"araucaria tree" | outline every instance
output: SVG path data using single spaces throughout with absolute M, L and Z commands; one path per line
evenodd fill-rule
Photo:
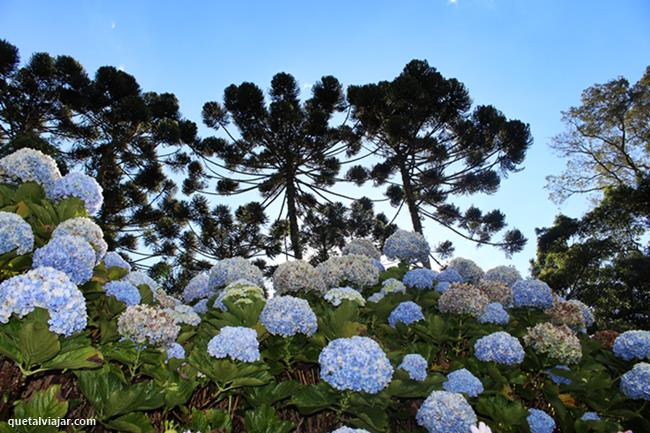
M 302 259 L 304 246 L 300 236 L 300 219 L 306 210 L 317 203 L 315 196 L 329 195 L 328 188 L 334 184 L 340 168 L 339 156 L 344 153 L 353 154 L 356 146 L 348 146 L 352 131 L 345 126 L 331 127 L 332 117 L 346 108 L 341 84 L 333 76 L 325 76 L 312 87 L 310 98 L 303 102 L 299 97 L 299 86 L 293 76 L 281 72 L 272 78 L 268 103 L 262 90 L 253 83 L 245 82 L 239 85 L 231 85 L 225 89 L 223 103 L 209 102 L 203 106 L 203 122 L 210 128 L 225 130 L 226 138 L 213 137 L 202 141 L 197 150 L 204 165 L 203 175 L 217 180 L 217 192 L 221 194 L 238 194 L 256 189 L 263 197 L 261 205 L 264 210 L 277 200 L 281 200 L 279 219 L 286 215 L 291 250 L 295 258 Z M 230 129 L 231 122 L 235 126 L 236 132 Z
M 353 118 L 358 121 L 357 132 L 365 134 L 369 148 L 380 160 L 369 170 L 362 166 L 354 166 L 347 172 L 347 178 L 360 184 L 371 178 L 376 185 L 388 184 L 386 194 L 395 207 L 408 209 L 414 231 L 423 232 L 423 219 L 430 219 L 466 239 L 482 244 L 497 246 L 509 254 L 522 250 L 526 241 L 519 230 L 513 229 L 506 232 L 502 240 L 493 240 L 493 236 L 506 226 L 504 213 L 496 209 L 485 213 L 473 206 L 463 211 L 449 201 L 454 197 L 479 193 L 491 194 L 497 191 L 501 178 L 516 170 L 523 160 L 532 140 L 528 125 L 518 120 L 509 120 L 493 106 L 478 106 L 471 110 L 471 101 L 465 86 L 454 78 L 447 79 L 425 61 L 413 60 L 405 66 L 401 74 L 391 81 L 349 87 L 348 100 L 351 105 Z M 454 251 L 450 241 L 445 241 L 438 245 L 437 252 L 442 258 Z

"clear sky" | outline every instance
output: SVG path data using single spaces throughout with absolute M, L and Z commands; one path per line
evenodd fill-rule
M 309 85 L 323 75 L 334 75 L 345 84 L 359 84 L 393 78 L 411 58 L 426 59 L 444 75 L 462 80 L 476 104 L 492 104 L 509 116 L 530 124 L 535 143 L 527 155 L 524 170 L 503 181 L 500 191 L 492 196 L 461 198 L 456 202 L 463 207 L 473 203 L 485 209 L 499 208 L 506 213 L 510 225 L 520 228 L 529 239 L 526 249 L 509 260 L 496 250 L 455 240 L 458 255 L 474 259 L 486 269 L 499 264 L 513 264 L 524 273 L 528 273 L 528 261 L 535 253 L 534 227 L 549 226 L 558 211 L 577 217 L 586 207 L 585 199 L 573 199 L 559 208 L 547 199 L 545 176 L 561 172 L 564 163 L 552 155 L 548 145 L 551 137 L 561 131 L 560 111 L 578 103 L 583 88 L 622 75 L 635 82 L 650 62 L 650 2 L 646 0 L 601 1 L 527 0 L 331 1 L 322 2 L 286 1 L 173 2 L 169 1 L 0 1 L 0 36 L 18 47 L 24 60 L 36 51 L 71 55 L 80 61 L 91 74 L 101 65 L 117 65 L 135 76 L 145 91 L 172 91 L 179 98 L 183 114 L 198 123 L 203 102 L 221 99 L 225 86 L 250 80 L 267 89 L 273 74 L 282 71 L 292 73 L 308 91 Z M 428 221 L 425 232 L 432 244 L 449 237 Z M 380 191 L 346 185 L 341 190 L 380 197 Z M 397 223 L 410 229 L 405 215 Z M 223 199 L 236 207 L 239 200 Z M 390 218 L 395 211 L 387 206 L 386 211 Z

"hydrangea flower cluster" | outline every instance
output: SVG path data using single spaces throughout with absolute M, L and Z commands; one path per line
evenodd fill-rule
M 501 303 L 496 302 L 492 302 L 487 305 L 478 319 L 479 323 L 490 324 L 495 324 L 504 325 L 509 322 L 509 315 Z
M 566 377 L 554 374 L 552 370 L 559 370 L 570 371 L 569 367 L 565 365 L 559 364 L 552 368 L 553 369 L 546 370 L 546 373 L 553 382 L 558 385 L 568 385 L 572 384 L 572 380 Z
M 139 271 L 132 271 L 127 274 L 122 280 L 127 282 L 137 287 L 144 286 L 148 287 L 154 294 L 157 290 L 158 286 L 157 282 L 150 277 L 144 273 Z
M 37 150 L 29 148 L 22 148 L 7 156 L 0 159 L 0 178 L 9 179 L 14 183 L 35 182 L 41 185 L 46 191 L 50 189 L 54 182 L 59 179 L 61 175 L 54 160 L 49 156 Z
M 447 379 L 443 384 L 443 387 L 446 391 L 458 393 L 463 393 L 471 397 L 475 397 L 484 392 L 484 388 L 482 382 L 467 369 L 463 368 L 463 369 L 456 370 L 448 374 Z
M 324 292 L 326 288 L 320 273 L 310 264 L 303 260 L 296 260 L 282 263 L 278 266 L 273 275 L 273 285 L 275 292 L 279 294 L 309 292 Z
M 174 343 L 180 331 L 180 327 L 175 322 L 172 316 L 167 312 L 157 307 L 148 305 L 134 305 L 128 306 L 118 319 L 118 332 L 126 339 L 134 342 L 139 345 L 150 345 L 160 347 L 167 347 Z
M 438 300 L 438 308 L 442 313 L 459 314 L 467 314 L 475 317 L 479 317 L 489 302 L 488 298 L 474 285 L 454 283 L 450 285 L 448 289 L 442 294 Z
M 429 260 L 430 246 L 422 234 L 399 229 L 385 240 L 383 253 L 390 259 L 398 259 L 403 262 L 410 264 L 420 262 L 425 263 Z
M 459 272 L 452 268 L 448 268 L 438 273 L 437 280 L 441 282 L 456 283 L 460 283 L 464 280 L 462 276 Z
M 272 334 L 287 337 L 302 333 L 308 336 L 312 336 L 317 330 L 317 317 L 306 300 L 286 295 L 287 296 L 278 296 L 268 300 L 259 317 L 260 323 Z
M 512 288 L 513 294 L 513 305 L 516 307 L 526 307 L 544 309 L 551 307 L 554 301 L 551 289 L 547 284 L 539 280 L 522 280 L 517 282 L 516 282 Z
M 34 242 L 34 236 L 30 225 L 21 217 L 14 213 L 0 211 L 0 255 L 15 250 L 17 255 L 27 254 L 33 250 Z
M 176 324 L 187 324 L 194 327 L 200 325 L 201 319 L 191 306 L 186 305 L 182 304 L 178 304 L 177 306 L 165 308 L 164 310 L 172 317 Z
M 125 269 L 130 272 L 131 270 L 131 265 L 127 261 L 123 259 L 121 255 L 114 251 L 109 251 L 111 252 L 107 252 L 103 259 L 104 264 L 106 268 L 117 267 Z
M 214 307 L 218 308 L 222 311 L 228 310 L 223 300 L 227 300 L 238 305 L 245 305 L 253 303 L 255 301 L 264 301 L 265 297 L 264 290 L 250 282 L 245 280 L 238 280 L 227 285 L 226 288 L 220 291 L 214 303 Z
M 650 400 L 650 363 L 641 362 L 634 365 L 632 369 L 621 376 L 620 389 L 623 394 L 632 399 L 637 399 Z
M 492 281 L 483 279 L 477 285 L 477 286 L 481 292 L 487 296 L 490 302 L 497 302 L 502 304 L 503 306 L 508 307 L 512 306 L 513 300 L 512 289 L 507 285 L 497 281 Z
M 241 279 L 247 280 L 260 287 L 264 285 L 263 275 L 260 269 L 254 265 L 247 259 L 240 257 L 234 257 L 221 260 L 215 263 L 209 271 L 209 276 L 208 287 L 212 290 L 224 287 L 231 283 Z
M 319 357 L 320 369 L 320 377 L 337 390 L 349 390 L 374 394 L 380 392 L 390 383 L 393 373 L 393 369 L 385 353 L 375 341 L 367 337 L 354 336 L 350 338 L 341 338 L 331 341 L 321 352 Z
M 406 293 L 406 286 L 400 281 L 394 278 L 389 278 L 382 283 L 382 288 L 367 299 L 371 302 L 377 302 L 384 298 L 387 295 L 393 293 Z
M 580 419 L 584 421 L 597 421 L 601 420 L 601 417 L 595 412 L 585 412 L 581 417 Z
M 181 301 L 175 297 L 170 295 L 162 288 L 159 288 L 153 292 L 153 297 L 156 303 L 160 306 L 164 308 L 173 308 L 176 306 L 181 304 Z
M 581 311 L 583 316 L 584 324 L 585 322 L 585 327 L 589 328 L 593 325 L 595 321 L 593 309 L 582 302 L 578 300 L 573 299 L 573 300 L 566 301 L 571 304 L 576 305 Z
M 166 347 L 167 357 L 167 362 L 171 359 L 185 359 L 186 354 L 184 349 L 183 346 L 178 343 L 175 342 Z
M 73 284 L 65 273 L 50 267 L 41 267 L 27 272 L 27 273 L 10 278 L 0 284 L 0 323 L 7 323 L 12 314 L 22 318 L 36 308 L 43 308 L 49 311 L 50 318 L 48 322 L 50 331 L 65 336 L 69 336 L 85 328 L 87 323 L 87 314 L 84 296 L 74 283 Z
M 427 378 L 428 364 L 425 358 L 419 354 L 406 354 L 398 368 L 399 369 L 405 370 L 408 374 L 411 380 L 418 381 L 423 381 Z
M 341 249 L 342 255 L 361 255 L 366 256 L 372 259 L 377 259 L 377 260 L 381 257 L 381 253 L 376 247 L 373 242 L 368 239 L 362 238 L 358 238 L 352 240 L 346 245 Z
M 531 408 L 528 412 L 527 421 L 531 431 L 531 433 L 552 433 L 555 429 L 556 424 L 552 417 L 542 410 Z
M 626 361 L 637 360 L 650 359 L 650 331 L 644 330 L 632 330 L 621 333 L 617 336 L 612 347 L 613 353 L 618 357 Z
M 193 301 L 197 299 L 206 299 L 214 295 L 216 293 L 213 290 L 209 289 L 208 282 L 209 284 L 209 275 L 205 272 L 201 272 L 193 277 L 186 286 L 183 291 L 183 298 L 184 302 L 188 303 Z
M 203 314 L 207 312 L 208 310 L 208 299 L 203 299 L 192 306 L 193 310 L 198 314 Z
M 402 323 L 408 325 L 424 319 L 423 310 L 418 304 L 412 301 L 405 301 L 397 305 L 390 314 L 388 318 L 389 325 L 394 328 L 398 323 Z
M 464 282 L 470 283 L 477 284 L 483 276 L 484 272 L 474 261 L 460 257 L 458 257 L 451 260 L 448 266 L 448 269 L 452 269 L 458 272 L 463 278 Z
M 332 433 L 370 433 L 366 430 L 364 429 L 356 429 L 345 426 L 343 426 L 331 432 Z
M 579 339 L 566 325 L 554 325 L 548 322 L 538 324 L 533 327 L 528 329 L 527 333 L 524 337 L 524 342 L 540 354 L 544 354 L 564 364 L 573 364 L 579 362 L 582 356 L 582 351 Z
M 417 424 L 423 427 L 430 433 L 467 433 L 470 429 L 477 421 L 477 417 L 474 411 L 462 394 L 445 391 L 433 391 L 423 403 L 416 415 Z
M 335 306 L 339 306 L 343 300 L 347 300 L 358 304 L 362 306 L 365 305 L 365 300 L 362 294 L 356 290 L 352 288 L 348 287 L 341 287 L 328 290 L 323 298 Z
M 489 281 L 501 283 L 511 287 L 518 281 L 522 279 L 521 275 L 517 269 L 512 266 L 498 266 L 487 271 L 483 277 L 484 280 Z
M 511 365 L 516 365 L 523 362 L 525 354 L 523 347 L 517 338 L 504 331 L 500 331 L 488 335 L 477 340 L 474 347 L 475 351 L 475 356 L 481 361 L 488 362 L 492 361 L 500 364 Z
M 551 323 L 558 325 L 565 325 L 575 331 L 582 329 L 586 326 L 583 313 L 579 306 L 570 302 L 562 301 L 563 302 L 558 302 L 544 311 L 549 316 Z
M 101 209 L 103 202 L 103 190 L 95 179 L 83 173 L 77 172 L 72 172 L 55 181 L 47 191 L 48 198 L 55 200 L 59 200 L 70 197 L 75 197 L 81 199 L 84 203 L 88 214 L 92 215 L 96 213 Z
M 429 269 L 423 268 L 416 268 L 418 269 L 409 270 L 404 276 L 402 281 L 407 287 L 421 289 L 421 290 L 428 289 L 433 289 L 437 283 L 438 273 Z
M 103 233 L 101 229 L 98 225 L 88 218 L 82 217 L 76 217 L 64 221 L 58 225 L 52 233 L 52 237 L 56 237 L 66 235 L 78 236 L 86 240 L 94 248 L 96 255 L 96 263 L 100 262 L 106 253 L 108 247 L 103 238 Z
M 236 326 L 225 326 L 220 330 L 219 334 L 213 337 L 208 344 L 208 353 L 215 358 L 224 358 L 229 356 L 231 359 L 244 362 L 252 362 L 259 361 L 261 357 L 259 349 L 259 344 L 256 331 L 251 328 Z
M 380 260 L 372 258 L 371 261 L 373 265 L 380 273 L 385 271 L 386 270 L 384 266 L 381 262 Z
M 46 245 L 36 250 L 33 256 L 33 267 L 51 267 L 66 273 L 72 282 L 76 284 L 83 284 L 90 280 L 92 276 L 96 258 L 95 253 L 91 245 L 82 238 L 76 236 L 62 235 L 57 237 L 53 237 Z
M 320 274 L 323 281 L 328 288 L 348 285 L 360 289 L 377 284 L 379 275 L 379 271 L 373 264 L 371 259 L 365 256 L 354 255 L 332 257 L 317 266 L 317 270 Z
M 104 285 L 104 289 L 107 296 L 112 296 L 129 306 L 136 305 L 141 302 L 141 296 L 137 287 L 125 281 L 110 281 Z

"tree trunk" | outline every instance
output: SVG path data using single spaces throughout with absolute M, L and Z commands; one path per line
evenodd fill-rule
M 415 196 L 413 192 L 413 187 L 411 183 L 410 177 L 406 167 L 402 166 L 400 170 L 404 192 L 405 200 L 411 219 L 413 230 L 418 233 L 423 234 L 423 229 L 421 220 L 419 214 Z M 430 260 L 428 258 L 422 264 L 427 268 L 431 268 Z
M 295 186 L 292 179 L 288 179 L 286 188 L 287 206 L 287 211 L 289 222 L 289 235 L 293 252 L 296 259 L 302 259 L 302 252 L 298 222 L 296 200 L 296 193 Z

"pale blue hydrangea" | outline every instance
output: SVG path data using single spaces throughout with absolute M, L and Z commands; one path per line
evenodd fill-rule
M 475 355 L 479 360 L 486 362 L 494 362 L 507 365 L 515 365 L 519 364 L 523 361 L 525 354 L 523 347 L 517 338 L 504 331 L 500 331 L 488 335 L 478 339 L 474 345 Z
M 447 269 L 456 271 L 463 278 L 463 282 L 466 282 L 474 284 L 478 283 L 483 276 L 484 272 L 474 261 L 460 257 L 456 257 L 450 261 Z
M 553 295 L 550 287 L 545 283 L 543 281 L 530 279 L 532 280 L 522 280 L 515 283 L 512 288 L 513 300 L 513 305 L 516 307 L 526 307 L 542 309 L 547 309 L 553 305 Z
M 77 236 L 61 235 L 63 236 L 54 237 L 44 246 L 35 250 L 33 257 L 33 268 L 44 267 L 51 267 L 66 273 L 72 282 L 76 284 L 84 284 L 92 278 L 96 258 L 95 253 L 91 245 L 82 238 Z
M 555 430 L 556 424 L 552 417 L 542 410 L 531 408 L 528 412 L 527 421 L 531 431 L 531 433 L 551 433 Z
M 107 244 L 103 238 L 103 233 L 101 229 L 98 225 L 88 218 L 82 217 L 76 217 L 64 221 L 58 225 L 52 233 L 52 237 L 67 235 L 78 236 L 84 238 L 94 249 L 96 253 L 96 263 L 99 263 L 107 252 Z
M 201 272 L 193 277 L 186 286 L 183 291 L 183 298 L 184 302 L 188 303 L 193 301 L 197 299 L 205 299 L 209 298 L 215 294 L 215 291 L 209 288 L 209 276 L 207 272 Z
M 567 365 L 559 364 L 552 369 L 546 370 L 546 373 L 553 382 L 558 385 L 568 385 L 572 384 L 572 380 L 566 377 L 554 374 L 552 370 L 559 370 L 570 371 L 570 369 Z
M 163 348 L 168 346 L 175 342 L 180 331 L 180 327 L 175 322 L 171 315 L 157 306 L 140 304 L 129 306 L 118 316 L 118 332 L 124 339 L 129 340 L 135 343 L 140 347 L 149 345 Z
M 279 296 L 269 299 L 263 309 L 259 317 L 260 323 L 272 334 L 287 337 L 301 333 L 311 337 L 317 330 L 317 317 L 306 300 L 286 295 L 287 296 Z
M 419 354 L 406 354 L 398 368 L 406 371 L 411 379 L 415 381 L 423 381 L 427 378 L 428 364 L 425 358 Z
M 323 297 L 326 301 L 330 302 L 333 306 L 338 306 L 345 300 L 353 302 L 363 306 L 366 302 L 362 294 L 358 291 L 352 288 L 348 287 L 339 287 L 328 290 Z
M 103 189 L 95 179 L 83 173 L 77 172 L 72 172 L 57 180 L 53 184 L 47 191 L 48 198 L 55 200 L 59 200 L 70 197 L 75 197 L 80 199 L 84 202 L 86 209 L 90 215 L 96 214 L 101 208 L 103 203 Z
M 385 297 L 385 294 L 383 292 L 379 291 L 368 297 L 368 301 L 371 302 L 375 303 L 380 301 L 381 300 Z
M 27 273 L 10 278 L 0 284 L 0 323 L 7 323 L 12 314 L 16 314 L 20 319 L 38 307 L 48 310 L 50 317 L 48 322 L 50 331 L 65 336 L 69 336 L 84 329 L 87 323 L 87 313 L 85 300 L 83 294 L 65 273 L 50 267 L 41 267 L 27 272 Z
M 166 347 L 167 357 L 167 362 L 171 359 L 185 359 L 186 355 L 185 348 L 184 350 L 183 346 L 176 342 L 175 342 Z
M 387 238 L 384 244 L 384 254 L 390 259 L 398 259 L 403 262 L 411 264 L 419 262 L 425 263 L 429 260 L 430 246 L 422 234 L 415 232 L 411 232 L 399 229 L 388 238 Z
M 386 270 L 384 266 L 381 262 L 380 260 L 372 258 L 371 261 L 373 265 L 380 273 L 385 271 Z
M 396 327 L 397 323 L 401 323 L 408 325 L 424 319 L 423 309 L 416 303 L 412 301 L 405 301 L 396 306 L 390 314 L 388 318 L 388 321 L 391 327 Z
M 358 429 L 347 427 L 348 426 L 343 426 L 331 432 L 332 433 L 371 433 L 366 430 L 364 429 Z
M 483 279 L 490 281 L 497 282 L 504 284 L 511 287 L 518 281 L 522 279 L 521 275 L 515 267 L 511 266 L 498 266 L 487 271 L 483 277 Z
M 320 273 L 309 263 L 303 260 L 294 260 L 281 263 L 276 269 L 273 275 L 273 287 L 276 294 L 299 293 L 313 292 L 320 293 L 325 291 L 326 287 Z
M 114 251 L 109 251 L 111 252 L 107 252 L 103 259 L 104 264 L 107 269 L 113 267 L 118 267 L 126 270 L 130 272 L 131 270 L 131 266 L 121 255 Z
M 179 305 L 163 309 L 168 312 L 177 324 L 187 324 L 194 327 L 200 325 L 201 319 L 191 306 L 186 305 L 182 304 L 177 304 Z
M 198 302 L 192 307 L 194 311 L 198 314 L 205 314 L 208 310 L 208 299 L 203 299 Z
M 406 286 L 400 281 L 394 278 L 389 278 L 383 282 L 380 291 L 376 292 L 368 298 L 368 301 L 373 302 L 377 302 L 384 298 L 386 295 L 396 293 L 406 293 Z
M 349 390 L 374 394 L 378 393 L 390 383 L 393 373 L 393 369 L 385 353 L 375 341 L 367 337 L 354 336 L 350 338 L 339 338 L 332 341 L 321 351 L 319 358 L 321 379 L 340 391 Z
M 107 296 L 112 296 L 129 306 L 140 304 L 141 298 L 140 292 L 137 287 L 126 281 L 110 281 L 104 285 L 104 289 Z
M 14 183 L 35 182 L 41 185 L 46 191 L 50 189 L 54 182 L 59 179 L 61 175 L 54 160 L 49 156 L 37 150 L 29 148 L 22 148 L 0 159 L 0 178 L 9 179 Z
M 446 281 L 442 281 L 437 283 L 435 289 L 438 293 L 442 294 L 446 292 L 453 283 L 451 283 Z
M 612 347 L 612 350 L 615 355 L 620 358 L 627 361 L 634 360 L 650 359 L 650 331 L 644 330 L 629 330 L 631 331 L 626 331 L 617 336 Z
M 509 315 L 501 303 L 496 302 L 492 302 L 487 305 L 478 319 L 479 323 L 486 323 L 504 325 L 509 322 Z
M 473 409 L 462 394 L 445 391 L 433 391 L 423 403 L 416 415 L 417 424 L 423 427 L 430 433 L 467 433 L 470 429 L 477 421 L 477 417 Z
M 417 269 L 409 270 L 404 276 L 402 281 L 407 287 L 421 289 L 421 290 L 428 289 L 433 289 L 437 282 L 438 273 L 429 269 L 423 268 L 419 268 Z
M 153 293 L 157 290 L 158 286 L 157 282 L 150 277 L 144 273 L 139 271 L 132 271 L 127 274 L 122 280 L 127 282 L 137 287 L 144 286 L 148 287 Z
M 447 379 L 443 384 L 443 387 L 446 391 L 458 393 L 463 393 L 471 397 L 476 397 L 484 391 L 483 383 L 467 369 L 463 368 L 463 369 L 456 370 L 448 374 Z
M 359 289 L 375 285 L 378 281 L 379 271 L 373 264 L 371 259 L 365 256 L 354 255 L 332 257 L 320 264 L 316 268 L 327 288 L 337 287 L 348 285 Z
M 580 419 L 584 421 L 597 421 L 601 420 L 601 417 L 595 412 L 585 412 L 581 417 Z
M 14 213 L 0 211 L 0 255 L 7 253 L 14 250 L 17 255 L 21 255 L 26 254 L 32 251 L 34 244 L 34 236 L 30 225 L 20 216 Z
M 573 299 L 566 302 L 578 306 L 583 316 L 586 328 L 592 327 L 595 321 L 594 315 L 593 308 L 588 306 L 582 302 L 578 300 Z
M 380 252 L 371 240 L 362 238 L 361 238 L 351 240 L 348 244 L 343 247 L 341 251 L 342 255 L 361 255 L 366 256 L 372 259 L 378 259 L 382 256 Z
M 438 273 L 437 278 L 438 282 L 456 283 L 460 283 L 465 280 L 459 272 L 452 268 L 448 268 Z
M 248 260 L 242 257 L 235 257 L 221 260 L 215 263 L 209 271 L 208 289 L 213 290 L 224 287 L 229 284 L 241 279 L 249 281 L 258 286 L 263 287 L 264 283 L 263 275 L 260 269 L 254 265 Z
M 622 393 L 629 398 L 637 400 L 636 399 L 650 400 L 650 363 L 641 362 L 634 365 L 632 369 L 627 372 L 621 377 L 620 388 Z
M 259 349 L 259 344 L 256 331 L 252 328 L 242 327 L 225 326 L 220 330 L 219 334 L 213 337 L 208 344 L 208 353 L 215 358 L 222 358 L 229 357 L 234 360 L 245 362 L 252 362 L 259 361 L 261 357 Z

